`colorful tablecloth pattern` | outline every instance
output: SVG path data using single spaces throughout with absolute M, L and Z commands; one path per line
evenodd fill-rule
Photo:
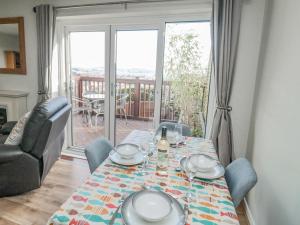
M 174 171 L 179 162 L 173 158 L 174 149 L 171 149 L 169 156 L 169 168 L 168 175 L 158 175 L 155 170 L 156 164 L 156 156 L 151 157 L 147 169 L 148 175 L 141 175 L 139 166 L 128 167 L 114 164 L 108 159 L 100 166 L 96 170 L 77 191 L 73 194 L 49 220 L 47 224 L 54 225 L 62 224 L 75 225 L 108 225 L 113 213 L 120 203 L 120 199 L 123 194 L 135 192 L 141 190 L 143 185 L 149 186 L 154 189 L 163 191 L 171 195 L 177 199 L 183 204 L 189 184 L 184 173 Z M 190 213 L 188 217 L 187 225 L 216 225 L 220 224 L 225 225 L 239 225 L 238 218 L 235 211 L 225 179 L 223 177 L 215 180 L 195 179 L 192 184 L 193 201 L 190 205 Z M 217 159 L 217 157 L 211 141 L 197 138 L 186 138 L 186 144 L 177 150 L 182 155 L 199 152 L 207 154 Z M 133 139 L 133 142 L 141 143 L 147 139 L 139 137 L 146 134 L 136 131 L 135 135 L 131 134 L 127 140 Z M 122 215 L 119 213 L 116 219 L 114 225 L 122 225 Z

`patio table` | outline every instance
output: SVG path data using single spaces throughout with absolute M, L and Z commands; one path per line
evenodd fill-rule
M 184 173 L 174 171 L 178 164 L 173 155 L 174 149 L 171 148 L 169 155 L 169 166 L 168 175 L 160 175 L 156 173 L 156 155 L 151 157 L 148 167 L 148 175 L 141 175 L 139 171 L 141 166 L 134 166 L 128 167 L 112 163 L 109 158 L 105 160 L 85 182 L 71 196 L 51 217 L 47 223 L 51 225 L 61 224 L 78 225 L 93 225 L 95 224 L 108 225 L 113 213 L 120 203 L 121 196 L 125 193 L 131 193 L 141 190 L 143 185 L 149 186 L 154 189 L 159 190 L 171 195 L 184 205 L 184 198 L 188 190 L 189 183 Z M 190 204 L 190 214 L 188 217 L 187 225 L 196 225 L 200 224 L 207 225 L 238 225 L 239 221 L 224 177 L 212 180 L 201 179 L 195 178 L 192 184 L 192 192 L 195 197 Z M 185 155 L 189 153 L 204 153 L 217 159 L 216 153 L 211 141 L 199 138 L 194 138 L 190 137 L 186 139 L 186 144 L 179 149 L 181 155 Z M 139 144 L 151 139 L 150 133 L 143 131 L 134 130 L 122 143 L 129 142 Z M 115 221 L 114 225 L 122 225 L 122 215 L 119 213 Z
M 105 96 L 104 94 L 96 93 L 85 93 L 87 94 L 83 94 L 83 98 L 85 98 L 89 100 L 89 101 L 100 100 L 104 101 L 105 97 Z

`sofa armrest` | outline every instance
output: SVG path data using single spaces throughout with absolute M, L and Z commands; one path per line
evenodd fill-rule
M 18 121 L 12 121 L 8 122 L 2 125 L 0 129 L 0 134 L 6 135 L 10 134 L 10 133 L 17 122 Z
M 18 145 L 10 145 L 0 144 L 0 164 L 15 160 L 24 154 L 24 153 L 20 148 Z

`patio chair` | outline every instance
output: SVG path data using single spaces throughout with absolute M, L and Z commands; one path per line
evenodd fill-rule
M 91 116 L 90 124 L 92 127 L 92 116 L 94 112 L 95 115 L 95 127 L 99 126 L 98 125 L 98 117 L 102 116 L 104 121 L 104 101 L 102 100 L 95 100 L 90 102 L 90 118 Z
M 117 96 L 117 99 L 116 110 L 120 110 L 120 113 L 123 112 L 126 122 L 127 125 L 127 120 L 126 105 L 127 97 L 130 96 L 126 93 L 122 94 L 121 94 Z
M 90 104 L 89 102 L 77 97 L 72 97 L 72 113 L 74 114 L 78 113 L 79 115 L 81 112 L 82 116 L 82 121 L 84 117 L 84 115 L 86 119 L 86 123 L 88 123 L 90 118 Z
M 249 191 L 254 187 L 257 182 L 257 175 L 254 169 L 250 163 L 246 158 L 240 158 L 235 160 L 230 164 L 226 167 L 225 174 L 225 178 L 235 207 L 237 207 L 244 198 Z

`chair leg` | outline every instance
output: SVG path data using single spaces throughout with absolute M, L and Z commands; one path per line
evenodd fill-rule
M 97 129 L 98 125 L 98 114 L 96 114 L 95 117 L 95 126 Z
M 127 126 L 127 115 L 125 109 L 123 107 L 122 111 L 123 111 L 126 123 Z
M 90 112 L 88 112 L 89 121 L 89 125 L 92 129 L 92 116 Z

